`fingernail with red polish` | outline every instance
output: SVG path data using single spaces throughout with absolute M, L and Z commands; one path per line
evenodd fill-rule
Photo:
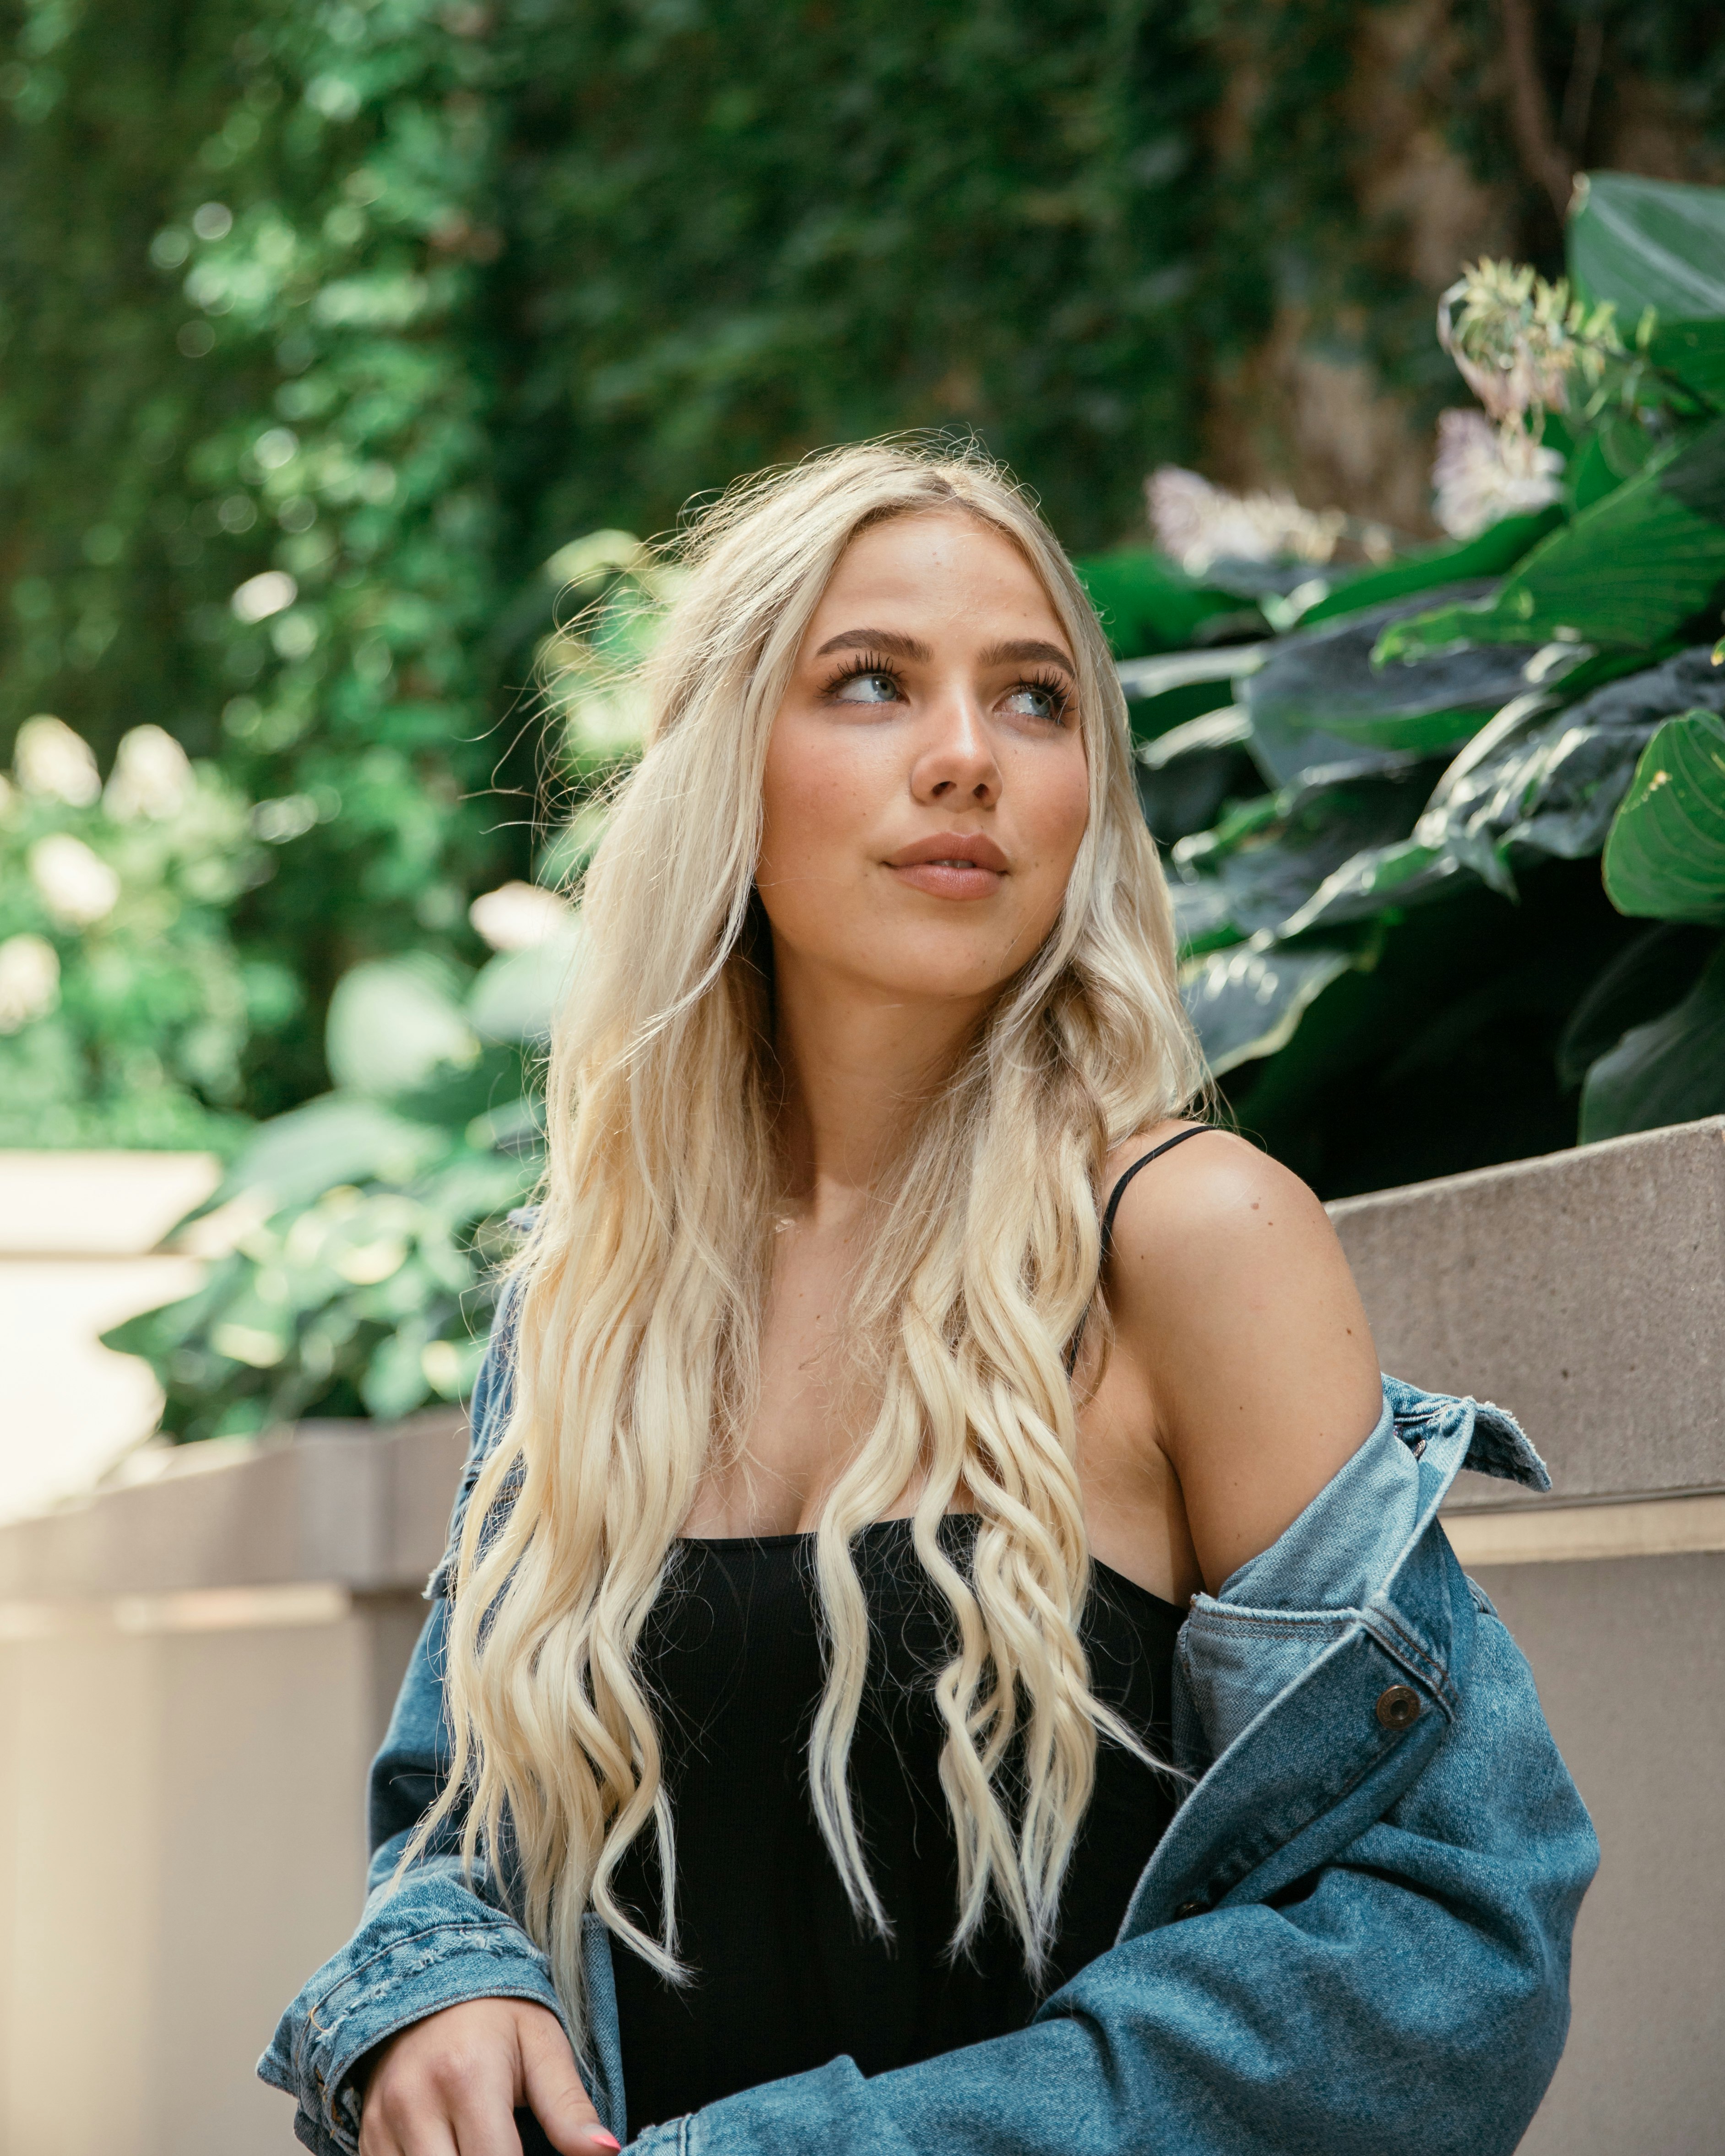
M 606 2156 L 614 2156 L 614 2153 L 620 2150 L 622 2144 L 607 2132 L 602 2129 L 589 2129 L 588 2138 L 595 2148 L 606 2153 Z

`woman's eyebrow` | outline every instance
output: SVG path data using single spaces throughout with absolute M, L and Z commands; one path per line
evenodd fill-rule
M 818 658 L 845 649 L 877 649 L 922 664 L 932 663 L 933 653 L 922 641 L 897 632 L 871 628 L 860 628 L 842 632 L 828 639 L 814 655 Z M 1076 679 L 1076 668 L 1070 657 L 1059 647 L 1040 639 L 1014 639 L 995 644 L 980 654 L 980 663 L 985 666 L 1040 662 L 1054 664 Z
M 1076 679 L 1076 668 L 1072 659 L 1060 648 L 1045 641 L 1035 639 L 1019 639 L 995 644 L 980 654 L 980 664 L 988 666 L 1040 661 L 1053 664 Z
M 846 649 L 877 649 L 918 663 L 932 663 L 933 654 L 928 646 L 914 638 L 896 632 L 871 628 L 860 628 L 839 633 L 824 644 L 814 655 L 818 658 Z

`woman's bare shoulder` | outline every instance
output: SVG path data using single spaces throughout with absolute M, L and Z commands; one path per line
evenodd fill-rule
M 1115 1220 L 1106 1285 L 1117 1353 L 1131 1358 L 1156 1406 L 1153 1438 L 1176 1468 L 1204 1576 L 1213 1585 L 1281 1532 L 1371 1431 L 1381 1409 L 1381 1389 L 1368 1323 L 1339 1243 L 1321 1201 L 1296 1174 L 1245 1140 L 1222 1129 L 1206 1129 L 1145 1167 L 1123 1190 Z M 1167 1124 L 1126 1142 L 1108 1162 L 1112 1177 L 1188 1125 Z
M 1195 1265 L 1226 1264 L 1260 1248 L 1271 1235 L 1281 1238 L 1274 1248 L 1310 1257 L 1315 1245 L 1345 1267 L 1338 1243 L 1322 1203 L 1300 1178 L 1258 1147 L 1222 1127 L 1172 1119 L 1135 1135 L 1112 1150 L 1106 1165 L 1104 1190 L 1111 1196 L 1126 1172 L 1145 1161 L 1121 1192 L 1111 1235 L 1112 1261 L 1127 1277 L 1147 1265 L 1155 1270 L 1173 1262 L 1189 1276 Z M 1127 1278 L 1109 1284 L 1117 1296 Z

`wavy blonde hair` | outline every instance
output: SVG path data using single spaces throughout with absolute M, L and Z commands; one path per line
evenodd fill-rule
M 704 1475 L 737 1457 L 753 1406 L 771 1222 L 781 1197 L 767 935 L 753 892 L 766 744 L 808 624 L 846 546 L 865 526 L 925 512 L 964 513 L 1011 541 L 1037 573 L 1072 646 L 1090 777 L 1090 815 L 1059 920 L 1035 957 L 1004 987 L 948 1081 L 924 1104 L 876 1204 L 876 1231 L 853 1284 L 845 1332 L 873 1418 L 822 1505 L 813 1545 L 828 1667 L 809 1744 L 809 1781 L 819 1826 L 859 1917 L 887 1930 L 847 1795 L 847 1762 L 869 1664 L 869 1618 L 851 1552 L 855 1537 L 914 1485 L 913 1548 L 951 1610 L 957 1651 L 932 1687 L 946 1733 L 939 1774 L 958 1850 L 954 1950 L 963 1948 L 998 1897 L 1038 1975 L 1054 1934 L 1061 1880 L 1091 1791 L 1098 1731 L 1138 1746 L 1093 1695 L 1078 1630 L 1090 1570 L 1065 1350 L 1096 1291 L 1100 1256 L 1097 1186 L 1109 1147 L 1188 1103 L 1202 1073 L 1178 992 L 1171 906 L 1133 786 L 1125 707 L 1100 624 L 1064 554 L 1024 495 L 978 452 L 886 443 L 844 449 L 737 485 L 692 523 L 676 551 L 688 572 L 646 672 L 650 732 L 585 878 L 583 970 L 551 1044 L 544 1199 L 512 1280 L 513 1405 L 475 1486 L 462 1537 L 446 1652 L 453 1770 L 410 1855 L 465 1801 L 464 1855 L 506 1878 L 581 2034 L 580 1919 L 592 1908 L 619 1940 L 675 1978 L 675 1835 L 656 1722 L 635 1653 Z M 664 1881 L 662 1932 L 649 1937 L 613 1892 L 619 1859 L 650 1825 Z M 979 1516 L 969 1564 L 951 1558 L 937 1530 L 960 1493 Z

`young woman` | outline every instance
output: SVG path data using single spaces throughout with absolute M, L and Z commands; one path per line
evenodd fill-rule
M 1515 2147 L 1562 2050 L 1570 1928 L 1596 1852 L 1513 1644 L 1459 1572 L 1433 1516 L 1462 1464 L 1543 1484 L 1539 1461 L 1501 1413 L 1378 1378 L 1365 1317 L 1322 1207 L 1296 1179 L 1240 1140 L 1187 1118 L 1201 1071 L 1178 998 L 1168 901 L 1134 794 L 1124 708 L 1096 620 L 1059 547 L 1021 495 L 982 460 L 875 445 L 834 454 L 733 492 L 698 525 L 649 681 L 654 725 L 586 882 L 582 974 L 552 1045 L 547 1178 L 474 1399 L 472 1454 L 429 1618 L 372 1780 L 373 1893 L 358 1933 L 291 2007 L 260 2070 L 296 2097 L 305 2143 L 367 2156 L 511 2156 L 527 2146 L 770 2156 L 855 2151 L 1472 2156 Z

